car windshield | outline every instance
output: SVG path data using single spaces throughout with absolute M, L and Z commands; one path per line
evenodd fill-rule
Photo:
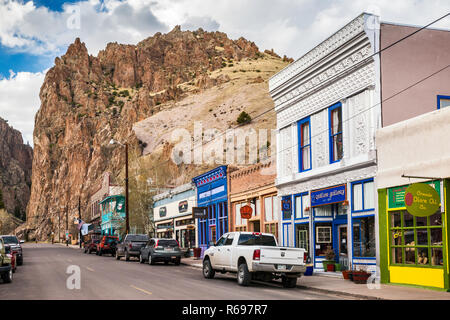
M 147 242 L 149 239 L 147 235 L 131 235 L 127 237 L 127 240 L 135 242 L 141 241 L 143 242 Z
M 167 247 L 178 247 L 178 244 L 176 240 L 168 239 L 167 240 L 163 239 L 158 241 L 158 246 Z
M 18 239 L 14 236 L 4 236 L 2 237 L 3 239 L 5 244 L 19 244 L 19 243 Z
M 264 246 L 276 246 L 276 242 L 274 237 L 272 236 L 267 235 L 249 234 L 241 234 L 239 238 L 238 245 L 244 245 L 251 246 L 255 245 Z

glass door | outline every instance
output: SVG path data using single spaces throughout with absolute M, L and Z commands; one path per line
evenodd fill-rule
M 347 244 L 347 227 L 346 225 L 338 226 L 339 249 L 339 255 L 342 256 L 346 256 L 348 255 Z

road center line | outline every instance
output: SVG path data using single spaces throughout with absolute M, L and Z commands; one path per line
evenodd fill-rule
M 89 267 L 86 267 L 86 269 L 92 272 L 95 272 L 95 270 Z
M 135 289 L 140 291 L 149 295 L 152 295 L 152 293 L 143 289 L 136 287 L 132 285 L 129 286 Z

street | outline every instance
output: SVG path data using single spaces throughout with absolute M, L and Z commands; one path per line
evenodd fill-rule
M 122 258 L 119 262 L 109 255 L 101 256 L 84 254 L 82 250 L 62 246 L 58 244 L 24 244 L 23 248 L 24 252 L 24 264 L 18 268 L 11 284 L 0 283 L 0 300 L 18 299 L 25 300 L 82 300 L 87 299 L 110 300 L 114 299 L 123 300 L 225 300 L 285 300 L 289 299 L 300 300 L 321 300 L 352 299 L 351 297 L 320 293 L 304 289 L 286 289 L 277 283 L 252 282 L 249 287 L 241 287 L 237 285 L 234 274 L 216 274 L 215 279 L 209 280 L 204 278 L 200 269 L 184 265 L 179 266 L 159 264 L 152 266 L 146 264 L 142 265 L 135 258 L 128 262 Z M 70 265 L 79 266 L 81 271 L 81 289 L 68 289 L 66 283 L 71 274 L 65 272 Z M 300 277 L 298 284 L 302 281 Z

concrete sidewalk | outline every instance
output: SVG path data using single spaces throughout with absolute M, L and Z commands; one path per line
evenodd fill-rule
M 377 285 L 373 284 L 374 289 L 370 289 L 366 284 L 356 284 L 349 280 L 344 280 L 343 277 L 336 273 L 320 272 L 322 273 L 316 273 L 312 276 L 303 276 L 298 281 L 297 287 L 320 292 L 351 296 L 364 299 L 389 300 L 450 300 L 450 293 L 442 291 L 390 284 L 381 284 Z M 193 258 L 182 258 L 182 264 L 202 269 L 202 260 L 197 260 Z

